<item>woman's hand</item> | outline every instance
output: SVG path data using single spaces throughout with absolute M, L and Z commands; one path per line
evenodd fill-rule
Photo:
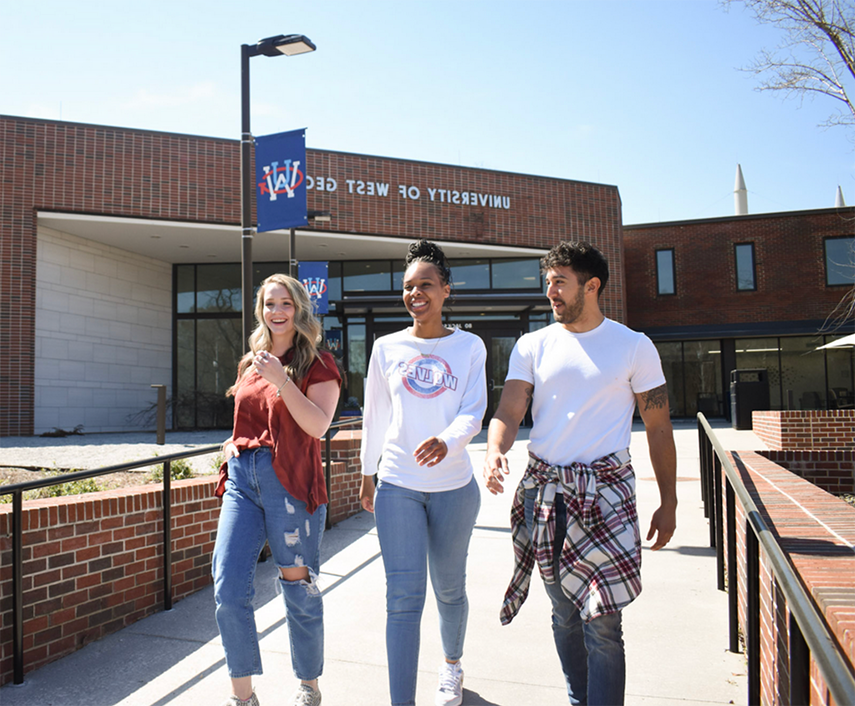
M 225 461 L 228 462 L 231 458 L 235 458 L 239 457 L 239 451 L 238 449 L 231 439 L 229 439 L 224 443 L 223 448 L 223 452 L 225 456 Z
M 257 373 L 268 382 L 278 388 L 283 383 L 289 378 L 279 358 L 266 351 L 260 351 L 253 359 L 253 364 Z
M 375 489 L 375 485 L 373 476 L 363 475 L 360 490 L 360 501 L 363 509 L 372 513 L 374 512 L 374 505 L 373 501 Z
M 431 437 L 420 444 L 415 450 L 413 454 L 418 465 L 431 467 L 436 465 L 444 459 L 448 452 L 447 444 L 442 440 L 436 437 Z

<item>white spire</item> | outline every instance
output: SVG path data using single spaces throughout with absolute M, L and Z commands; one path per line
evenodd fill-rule
M 835 208 L 843 208 L 846 206 L 843 195 L 842 188 L 838 185 L 835 202 Z
M 740 164 L 737 167 L 734 192 L 735 215 L 748 215 L 748 205 L 747 192 Z

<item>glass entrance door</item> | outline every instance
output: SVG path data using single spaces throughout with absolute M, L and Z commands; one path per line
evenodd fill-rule
M 484 420 L 485 425 L 489 422 L 498 407 L 508 370 L 509 357 L 518 337 L 517 335 L 499 334 L 494 334 L 490 332 L 485 332 L 484 337 L 488 352 L 487 365 L 488 405 Z

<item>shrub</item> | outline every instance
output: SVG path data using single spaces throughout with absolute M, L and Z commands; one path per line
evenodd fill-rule
M 180 480 L 194 477 L 194 473 L 192 468 L 186 459 L 179 459 L 171 462 L 171 470 L 170 474 L 171 480 Z M 149 476 L 149 479 L 154 482 L 163 482 L 163 464 L 155 466 Z
M 68 482 L 24 492 L 22 500 L 32 500 L 80 494 L 104 490 L 103 486 L 97 483 L 95 479 L 91 478 Z M 80 469 L 73 469 L 66 471 L 41 469 L 46 477 L 58 477 L 75 472 Z M 12 503 L 12 495 L 1 495 L 0 503 Z M 5 484 L 5 481 L 0 481 L 0 484 Z

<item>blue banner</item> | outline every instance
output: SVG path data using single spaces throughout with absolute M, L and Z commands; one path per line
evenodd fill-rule
M 306 288 L 314 304 L 316 314 L 327 314 L 329 309 L 328 304 L 328 262 L 299 262 L 298 278 Z
M 307 225 L 306 167 L 305 128 L 293 131 L 255 138 L 257 231 L 261 232 Z
M 342 354 L 342 329 L 332 329 L 325 332 L 327 346 L 331 351 L 340 357 Z

